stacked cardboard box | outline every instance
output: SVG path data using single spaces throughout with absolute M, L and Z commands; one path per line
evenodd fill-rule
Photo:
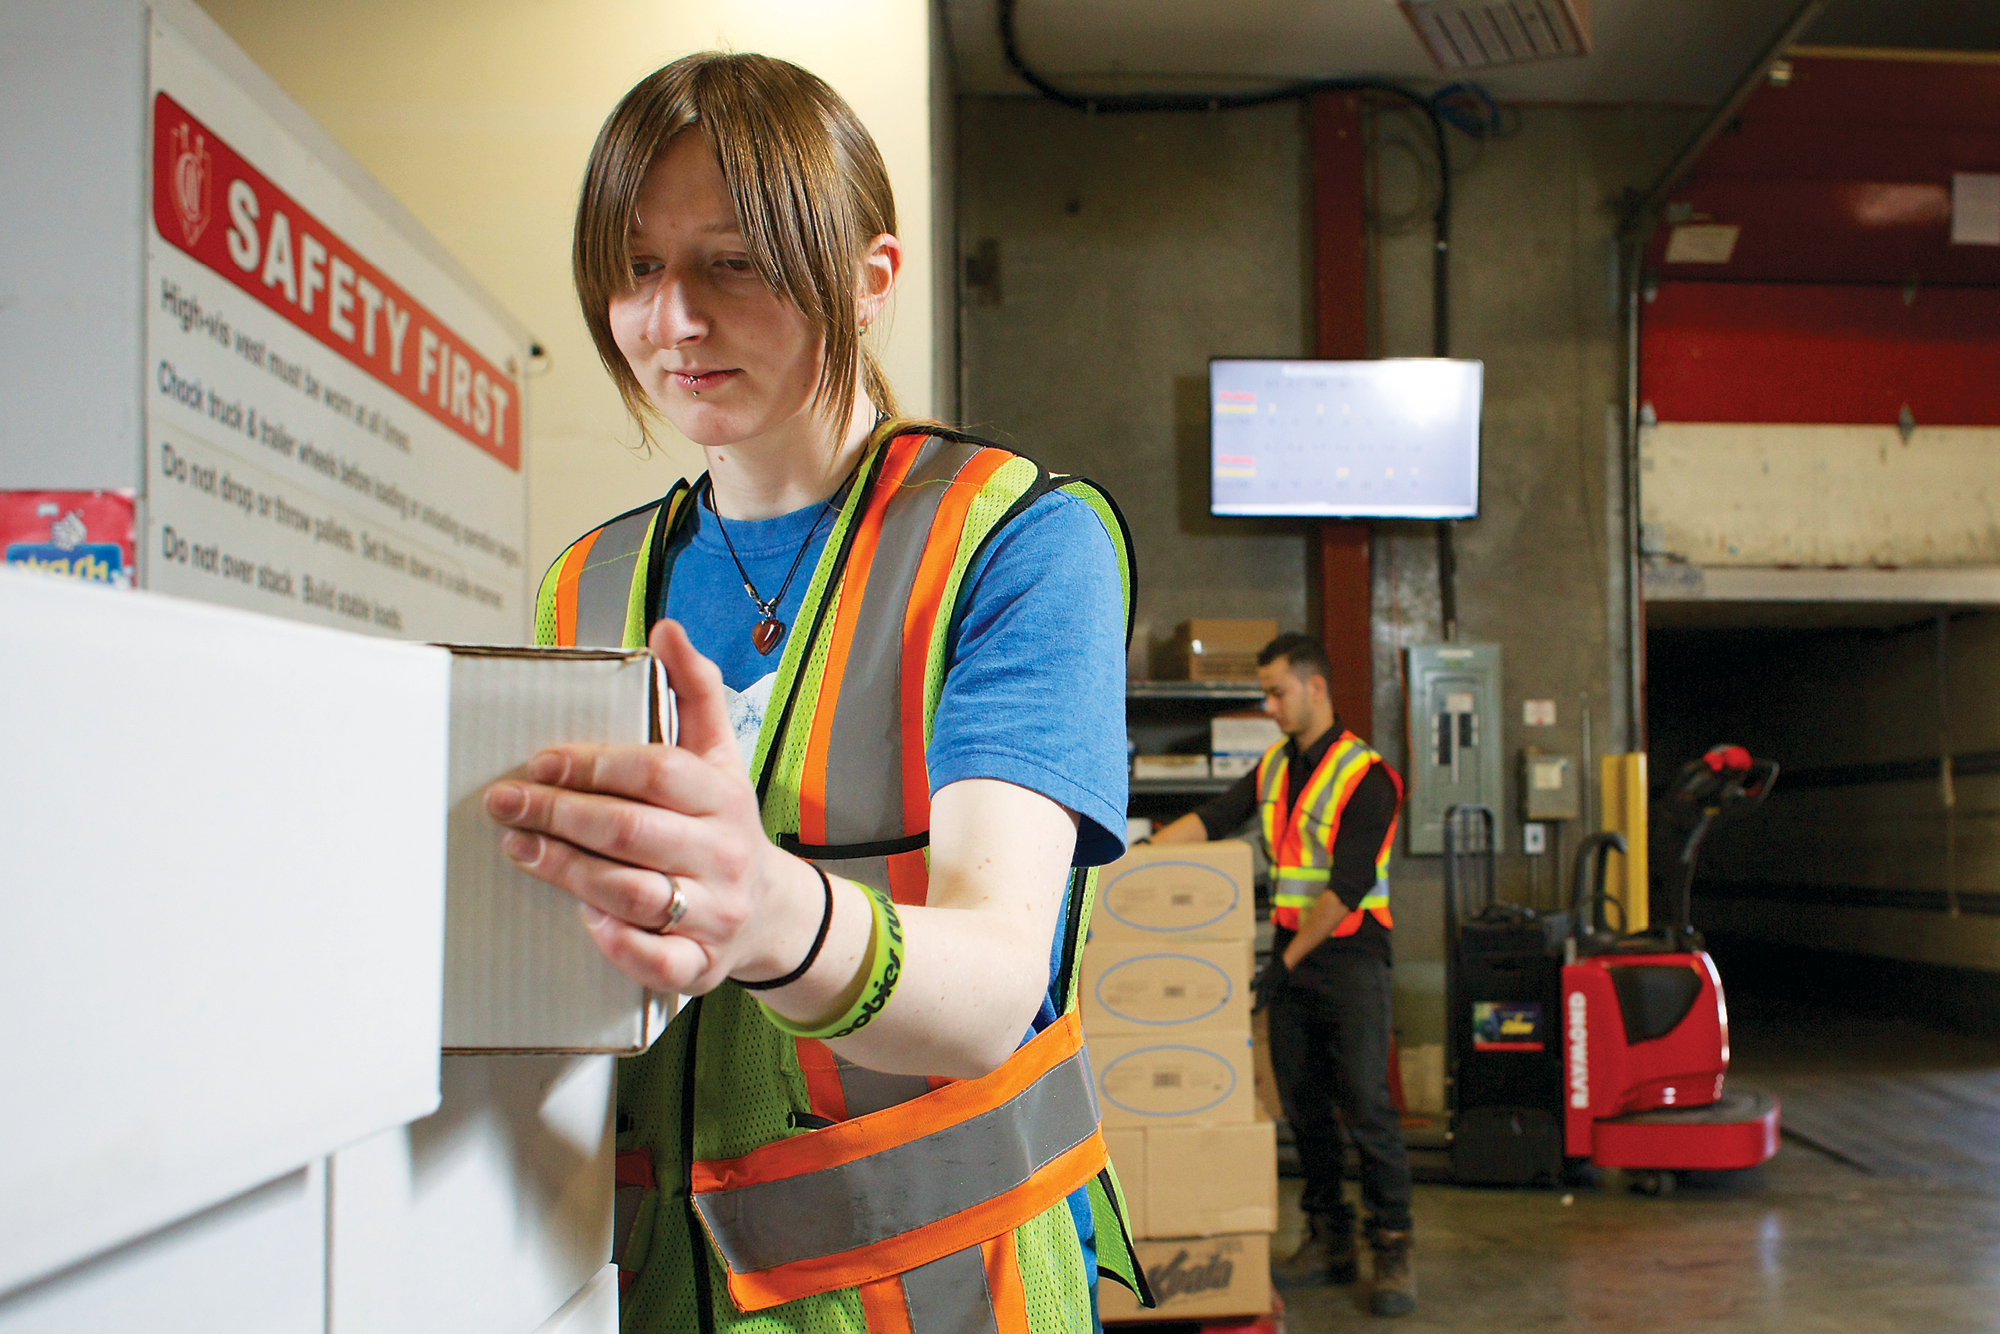
M 1215 716 L 1210 722 L 1211 746 L 1210 762 L 1213 776 L 1219 778 L 1237 778 L 1254 770 L 1261 757 L 1273 746 L 1282 742 L 1285 737 L 1276 722 L 1261 712 L 1246 711 Z
M 1276 620 L 1204 618 L 1187 621 L 1177 625 L 1173 641 L 1166 646 L 1163 679 L 1224 682 L 1254 682 L 1257 678 L 1256 654 L 1279 633 Z
M 1268 1235 L 1276 1226 L 1275 1144 L 1272 1124 L 1259 1115 L 1253 1091 L 1250 1014 L 1254 922 L 1250 849 L 1242 842 L 1137 848 L 1105 872 L 1084 963 L 1081 1005 L 1106 1138 L 1126 1194 L 1134 1234 L 1160 1306 L 1144 1312 L 1121 1286 L 1099 1287 L 1100 1312 L 1105 1320 L 1202 1318 L 1268 1311 Z

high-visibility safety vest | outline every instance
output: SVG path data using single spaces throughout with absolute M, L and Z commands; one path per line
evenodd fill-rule
M 1086 1334 L 1092 1319 L 1070 1194 L 1088 1188 L 1100 1270 L 1152 1302 L 1134 1255 L 1122 1195 L 1105 1149 L 1079 1022 L 1077 977 L 1097 872 L 1079 868 L 1071 876 L 1053 991 L 1059 1018 L 987 1077 L 967 1081 L 883 1074 L 848 1064 L 822 1042 L 785 1037 L 749 993 L 730 983 L 689 1003 L 650 1051 L 619 1063 L 619 1237 L 624 1329 L 714 1334 Z M 843 499 L 785 646 L 751 766 L 767 833 L 783 848 L 915 906 L 927 901 L 930 797 L 926 755 L 969 568 L 1006 524 L 1051 490 L 1086 502 L 1113 539 L 1131 612 L 1130 538 L 1114 505 L 1092 482 L 1049 474 L 1028 459 L 951 432 L 927 428 L 872 441 Z M 538 644 L 643 647 L 690 534 L 695 489 L 682 482 L 660 501 L 617 518 L 572 545 L 547 573 L 537 601 Z
M 1366 773 L 1379 764 L 1395 786 L 1399 808 L 1403 790 L 1401 778 L 1374 750 L 1351 732 L 1343 732 L 1328 748 L 1286 816 L 1290 781 L 1285 742 L 1273 746 L 1260 758 L 1256 777 L 1261 827 L 1273 869 L 1273 925 L 1297 932 L 1309 908 L 1329 887 L 1335 843 L 1344 811 Z M 1387 870 L 1397 822 L 1393 817 L 1376 858 L 1376 880 L 1359 905 L 1344 916 L 1332 933 L 1336 939 L 1359 931 L 1364 914 L 1372 915 L 1384 929 L 1392 928 Z

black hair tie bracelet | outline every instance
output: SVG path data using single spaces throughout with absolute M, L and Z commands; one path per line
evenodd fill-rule
M 823 915 L 817 934 L 804 960 L 791 972 L 778 978 L 761 981 L 739 981 L 738 985 L 748 991 L 768 991 L 788 985 L 802 978 L 812 967 L 819 957 L 829 932 L 834 899 L 830 876 L 817 864 L 809 863 L 821 878 L 825 892 Z

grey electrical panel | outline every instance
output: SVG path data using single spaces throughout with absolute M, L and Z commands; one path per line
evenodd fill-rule
M 1413 854 L 1442 854 L 1444 812 L 1458 804 L 1479 804 L 1497 812 L 1502 810 L 1504 766 L 1501 727 L 1501 656 L 1498 644 L 1439 644 L 1409 647 L 1407 669 L 1410 756 L 1405 818 L 1408 830 L 1408 851 Z M 1496 852 L 1504 849 L 1504 822 L 1498 822 L 1494 832 Z

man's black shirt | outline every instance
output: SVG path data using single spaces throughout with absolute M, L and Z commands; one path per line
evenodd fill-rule
M 1330 888 L 1351 912 L 1377 881 L 1376 860 L 1400 804 L 1394 783 L 1379 763 L 1358 783 L 1344 810 L 1334 843 Z M 1196 811 L 1210 840 L 1229 837 L 1257 813 L 1256 771 L 1252 771 Z M 1301 755 L 1293 741 L 1286 740 L 1288 821 L 1301 789 L 1343 731 L 1337 719 L 1331 728 Z M 1357 950 L 1390 958 L 1390 933 L 1371 916 L 1364 917 L 1356 934 L 1324 942 L 1320 950 Z M 1280 929 L 1277 948 L 1282 950 L 1293 934 Z

